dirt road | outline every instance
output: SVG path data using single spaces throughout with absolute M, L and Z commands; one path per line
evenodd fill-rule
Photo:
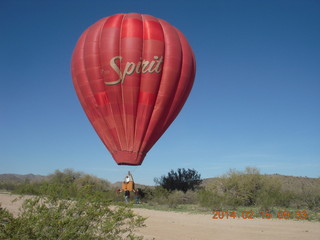
M 304 221 L 281 220 L 273 219 L 215 219 L 217 220 L 211 219 L 212 215 L 194 214 L 168 212 L 140 209 L 134 210 L 141 215 L 150 217 L 146 222 L 147 228 L 138 231 L 148 239 L 154 238 L 158 240 L 205 240 L 211 239 L 234 240 L 305 240 L 309 239 L 316 240 L 320 240 L 320 223 L 316 223 Z
M 320 222 L 296 221 L 289 220 L 267 219 L 212 219 L 212 215 L 208 214 L 194 214 L 170 212 L 141 209 L 133 209 L 137 213 L 147 218 L 146 223 L 147 227 L 138 230 L 137 233 L 143 236 L 148 240 L 156 239 L 157 240 L 208 240 L 212 239 L 231 240 L 308 240 L 320 240 Z M 11 201 L 17 197 L 6 194 L 0 194 L 0 204 L 16 215 L 23 200 L 19 200 L 13 203 Z

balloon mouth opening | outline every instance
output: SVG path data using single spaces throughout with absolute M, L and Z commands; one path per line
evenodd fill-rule
M 124 162 L 117 162 L 118 165 L 126 165 L 135 166 L 139 166 L 142 164 L 135 164 Z
M 119 152 L 115 152 L 111 154 L 118 165 L 126 165 L 137 166 L 141 165 L 146 155 L 146 154 L 139 152 L 120 151 Z

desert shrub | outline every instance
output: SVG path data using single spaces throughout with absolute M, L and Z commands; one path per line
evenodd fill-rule
M 233 207 L 241 205 L 242 206 L 251 206 L 256 204 L 257 196 L 259 192 L 263 187 L 264 182 L 262 177 L 257 169 L 251 168 L 247 168 L 243 173 L 234 170 L 230 170 L 229 172 L 220 179 L 220 191 L 222 191 L 228 204 Z
M 169 194 L 167 197 L 167 203 L 170 208 L 175 208 L 179 205 L 184 204 L 193 204 L 197 203 L 197 193 L 194 191 L 189 191 L 185 193 L 182 191 L 177 191 L 177 190 L 169 193 Z
M 144 218 L 134 214 L 133 211 L 126 206 L 122 206 L 111 209 L 107 201 L 102 201 L 99 199 L 92 199 L 89 201 L 85 199 L 75 201 L 65 200 L 59 200 L 55 198 L 45 197 L 34 197 L 24 202 L 21 212 L 18 217 L 15 217 L 7 211 L 0 208 L 0 239 L 19 239 L 23 240 L 28 239 L 60 239 L 64 240 L 71 239 L 106 239 L 110 240 L 131 239 L 143 239 L 134 235 L 135 229 L 144 225 Z
M 83 174 L 79 172 L 77 172 L 71 169 L 66 169 L 61 172 L 60 170 L 56 170 L 54 173 L 49 175 L 48 178 L 50 183 L 55 184 L 69 184 L 73 183 L 76 179 L 81 178 Z
M 204 191 L 200 191 L 199 198 L 199 202 L 201 206 L 214 208 L 215 209 L 221 209 L 228 208 L 235 209 L 240 206 L 255 206 L 265 210 L 277 206 L 289 207 L 290 206 L 295 195 L 291 192 L 282 190 L 282 185 L 279 179 L 268 177 L 270 176 L 261 175 L 257 169 L 253 168 L 246 168 L 244 172 L 231 170 L 228 173 L 217 179 L 206 187 Z
M 92 176 L 88 174 L 86 174 L 82 176 L 76 179 L 75 179 L 74 183 L 77 187 L 78 188 L 88 185 L 92 186 L 95 191 L 98 191 L 105 192 L 109 190 L 110 190 L 110 183 L 106 181 L 96 177 Z
M 199 190 L 195 191 L 186 191 L 188 192 L 184 193 L 183 198 L 183 203 L 186 204 L 197 204 L 198 202 L 198 192 Z
M 143 189 L 144 195 L 144 196 L 143 200 L 146 202 L 151 205 L 159 205 L 167 204 L 167 199 L 169 195 L 169 193 L 167 190 L 160 186 L 157 186 L 153 188 L 147 188 Z
M 98 197 L 108 199 L 113 199 L 115 194 L 111 189 L 109 182 L 90 175 L 77 172 L 70 169 L 67 169 L 62 172 L 57 170 L 52 174 L 45 179 L 40 182 L 26 182 L 17 186 L 13 193 L 21 194 L 42 195 L 65 199 L 83 198 L 87 198 Z
M 320 190 L 318 186 L 307 185 L 303 185 L 300 190 L 299 193 L 295 193 L 295 197 L 292 202 L 292 206 L 296 208 L 307 208 L 313 210 L 320 210 Z
M 305 200 L 307 207 L 307 208 L 318 211 L 320 210 L 320 193 L 319 191 L 317 192 L 310 192 L 309 194 L 305 195 Z
M 289 194 L 287 194 L 281 191 L 281 183 L 276 179 L 269 178 L 266 176 L 261 176 L 262 178 L 262 185 L 257 194 L 256 203 L 255 205 L 260 207 L 262 211 L 263 210 L 267 210 L 270 209 L 275 206 L 281 206 L 288 207 L 290 203 L 290 201 Z
M 31 183 L 27 181 L 26 182 L 18 184 L 16 184 L 16 187 L 11 192 L 25 195 L 23 194 L 35 195 L 39 195 L 41 194 L 41 190 L 40 189 L 42 185 L 43 184 L 39 182 L 35 182 Z
M 200 206 L 214 210 L 223 210 L 225 207 L 226 202 L 224 196 L 218 193 L 217 191 L 203 189 L 199 191 L 198 199 Z
M 170 208 L 176 208 L 179 204 L 183 204 L 184 203 L 183 201 L 184 193 L 181 191 L 174 191 L 170 193 L 167 198 L 167 203 Z
M 7 230 L 8 232 L 7 225 L 7 224 L 12 223 L 10 222 L 14 221 L 13 215 L 10 213 L 5 209 L 1 207 L 1 203 L 0 205 L 0 239 L 8 239 L 6 232 Z
M 145 194 L 144 195 L 143 202 L 147 203 L 147 204 L 152 206 L 156 206 L 160 205 L 169 207 L 170 208 L 175 208 L 179 205 L 184 204 L 197 204 L 198 201 L 197 192 L 193 191 L 189 191 L 185 193 L 183 191 L 179 191 L 177 190 L 169 192 L 169 191 L 160 186 L 157 186 L 153 188 L 146 188 L 141 191 Z
M 17 186 L 18 185 L 12 182 L 0 182 L 0 190 L 10 191 L 14 191 L 12 190 L 16 189 Z

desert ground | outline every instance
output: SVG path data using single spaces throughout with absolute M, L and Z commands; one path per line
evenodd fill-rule
M 137 234 L 143 236 L 148 240 L 206 240 L 210 239 L 233 240 L 309 240 L 320 240 L 320 222 L 298 221 L 289 220 L 269 219 L 212 219 L 212 214 L 193 214 L 172 212 L 141 209 L 133 209 L 138 214 L 147 218 L 146 223 L 147 227 L 137 230 Z M 0 202 L 2 207 L 6 208 L 16 216 L 24 198 L 14 202 L 11 201 L 18 196 L 7 194 L 0 194 Z

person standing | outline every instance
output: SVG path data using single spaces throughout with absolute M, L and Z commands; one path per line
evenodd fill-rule
M 129 176 L 126 176 L 125 179 L 124 183 L 125 182 L 127 185 L 130 181 L 130 180 Z
M 135 197 L 135 202 L 136 204 L 140 204 L 140 190 L 138 189 L 134 190 L 133 189 L 135 196 L 134 199 Z
M 125 202 L 128 203 L 130 199 L 130 192 L 131 191 L 127 190 L 125 192 Z

